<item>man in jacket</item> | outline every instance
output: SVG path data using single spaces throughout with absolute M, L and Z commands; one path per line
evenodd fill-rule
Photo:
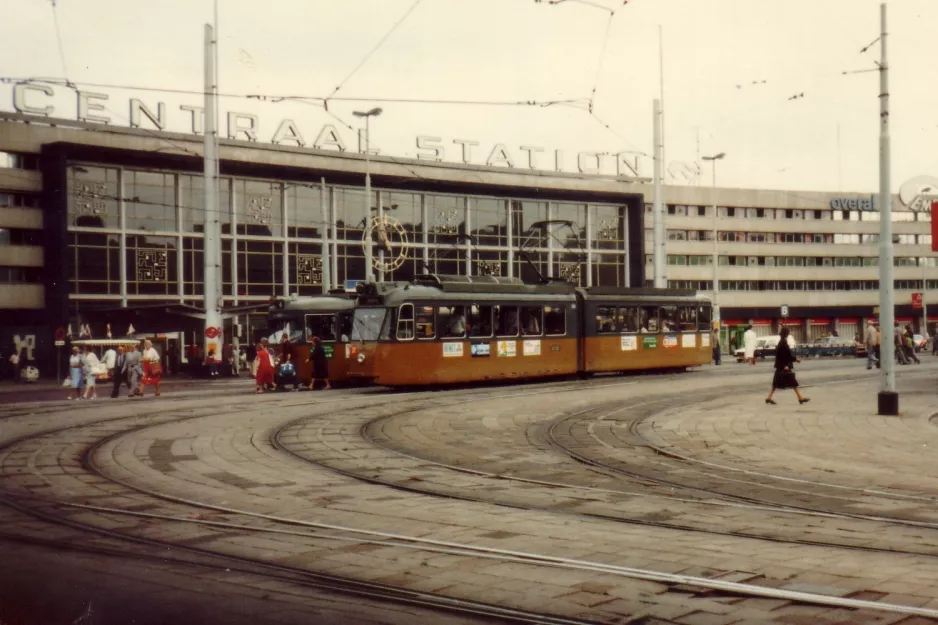
M 136 343 L 126 355 L 121 371 L 123 375 L 126 375 L 129 381 L 130 391 L 127 397 L 131 397 L 140 392 L 139 386 L 140 386 L 139 380 L 143 373 L 141 354 L 138 350 Z
M 125 383 L 129 384 L 126 373 L 124 371 L 124 364 L 126 360 L 125 347 L 119 344 L 113 365 L 110 371 L 113 383 L 111 398 L 117 398 L 121 387 Z
M 868 320 L 865 336 L 865 342 L 867 349 L 867 369 L 871 370 L 874 362 L 877 368 L 881 367 L 880 362 L 876 355 L 879 343 L 878 334 L 873 320 Z

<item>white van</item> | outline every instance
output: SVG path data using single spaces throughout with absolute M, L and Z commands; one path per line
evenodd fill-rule
M 767 357 L 774 357 L 776 352 L 777 346 L 781 339 L 780 335 L 769 335 L 771 336 L 758 337 L 756 342 L 755 355 L 758 358 L 764 359 Z M 738 348 L 735 353 L 736 360 L 741 363 L 745 361 L 745 348 Z M 791 349 L 795 349 L 796 343 L 790 334 L 787 339 L 788 344 Z

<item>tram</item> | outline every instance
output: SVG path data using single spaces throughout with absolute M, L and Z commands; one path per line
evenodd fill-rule
M 710 343 L 711 304 L 691 291 L 668 289 L 635 289 L 608 287 L 579 288 L 560 282 L 533 285 L 513 278 L 422 275 L 407 283 L 395 282 L 360 284 L 351 330 L 349 377 L 388 386 L 420 386 L 670 368 L 684 368 L 709 363 L 713 355 Z
M 312 337 L 318 336 L 322 342 L 326 356 L 329 360 L 329 374 L 331 383 L 341 383 L 348 380 L 349 335 L 351 331 L 354 300 L 346 295 L 333 294 L 319 296 L 279 298 L 269 305 L 267 336 L 270 346 L 279 357 L 282 337 L 286 333 L 295 348 L 295 363 L 297 379 L 306 385 L 312 381 L 312 363 L 308 362 Z

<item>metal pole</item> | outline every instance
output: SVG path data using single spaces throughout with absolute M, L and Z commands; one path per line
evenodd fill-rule
M 664 146 L 665 142 L 664 111 L 665 102 L 664 93 L 664 77 L 663 54 L 663 35 L 661 25 L 659 25 L 659 91 L 660 106 L 658 116 L 660 119 L 661 158 L 665 179 L 667 176 L 667 170 L 665 158 L 665 150 Z
M 926 269 L 926 265 L 923 263 L 922 272 L 923 281 L 922 294 L 923 319 L 922 332 L 923 336 L 927 334 L 927 288 Z
M 321 193 L 321 250 L 322 290 L 323 294 L 327 294 L 331 288 L 331 264 L 329 240 L 329 222 L 327 210 L 327 194 L 325 177 L 321 177 L 321 185 L 320 189 Z
M 205 100 L 204 105 L 205 124 L 204 131 L 204 186 L 205 208 L 203 255 L 203 269 L 205 321 L 205 357 L 211 349 L 218 358 L 222 352 L 219 346 L 223 344 L 221 313 L 219 309 L 218 251 L 220 244 L 219 210 L 217 191 L 217 170 L 218 164 L 214 85 L 214 35 L 212 25 L 205 24 L 204 75 Z
M 664 219 L 662 202 L 661 175 L 661 159 L 662 155 L 660 117 L 660 101 L 655 99 L 653 104 L 654 173 L 653 186 L 654 190 L 653 211 L 653 232 L 654 248 L 653 252 L 654 274 L 654 287 L 659 288 L 666 288 L 667 284 L 665 272 L 666 254 L 664 231 Z
M 880 42 L 881 52 L 880 75 L 880 149 L 879 168 L 880 188 L 879 192 L 880 230 L 879 262 L 880 270 L 880 320 L 882 333 L 881 350 L 881 386 L 878 396 L 878 415 L 898 415 L 899 397 L 896 391 L 895 366 L 894 321 L 893 249 L 891 216 L 892 208 L 890 189 L 890 154 L 887 43 L 887 5 L 881 3 L 881 35 Z
M 372 243 L 373 231 L 373 225 L 371 214 L 371 191 L 370 168 L 370 115 L 365 117 L 366 123 L 365 151 L 366 161 L 365 190 L 365 198 L 364 207 L 365 213 L 366 259 L 365 278 L 366 282 L 374 282 L 373 267 L 373 247 Z
M 718 251 L 718 218 L 715 192 L 716 170 L 717 159 L 711 160 L 712 166 L 712 190 L 711 195 L 713 211 L 713 297 L 712 307 L 714 324 L 718 327 L 721 319 L 719 301 Z

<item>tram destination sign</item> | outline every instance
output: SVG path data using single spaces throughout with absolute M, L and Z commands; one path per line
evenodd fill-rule
M 479 141 L 459 138 L 444 139 L 440 136 L 420 135 L 415 138 L 416 159 L 430 161 L 456 161 L 468 164 L 547 171 L 577 171 L 584 174 L 640 177 L 642 155 L 635 152 L 614 153 L 583 151 L 568 154 L 559 149 L 550 150 L 542 146 L 526 145 L 511 147 L 499 142 L 491 146 L 481 146 Z M 224 111 L 219 117 L 219 134 L 229 139 L 343 151 L 348 149 L 346 139 L 335 124 L 327 123 L 319 127 L 316 133 L 305 134 L 296 121 L 290 118 L 282 118 L 275 124 L 263 123 L 255 113 Z M 193 134 L 202 135 L 204 124 L 204 107 L 182 103 L 171 116 L 165 102 L 144 101 L 136 97 L 128 97 L 127 120 L 131 128 L 144 128 L 160 131 L 170 131 L 170 126 L 177 128 L 181 125 Z M 22 82 L 13 85 L 13 107 L 17 113 L 53 117 L 60 108 L 55 86 L 40 82 Z M 82 122 L 113 124 L 120 115 L 114 112 L 110 94 L 68 88 L 68 92 L 76 94 L 76 110 L 74 118 Z M 699 175 L 699 166 L 674 161 L 668 167 L 668 176 L 687 181 Z M 359 131 L 357 151 L 365 152 L 363 132 Z M 371 146 L 369 152 L 377 156 L 381 151 Z M 306 137 L 316 136 L 310 143 Z

